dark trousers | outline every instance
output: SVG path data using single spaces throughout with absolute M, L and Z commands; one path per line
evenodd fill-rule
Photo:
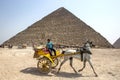
M 55 49 L 51 48 L 49 48 L 50 55 L 53 56 L 52 53 L 53 50 L 55 56 L 56 56 L 56 52 Z

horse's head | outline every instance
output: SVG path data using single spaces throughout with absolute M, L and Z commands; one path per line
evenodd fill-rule
M 93 47 L 94 47 L 96 46 L 92 43 L 94 42 L 88 41 L 84 44 L 85 45 L 79 48 L 78 47 L 76 51 L 79 52 L 86 52 L 84 51 L 89 50 Z
M 90 47 L 95 47 L 95 43 L 94 45 L 92 41 L 88 44 L 90 44 Z
M 92 41 L 89 42 L 91 48 L 96 46 L 95 45 L 95 43 L 94 45 Z
M 87 41 L 84 45 L 84 47 L 91 47 L 89 48 L 95 47 L 95 46 L 92 41 Z

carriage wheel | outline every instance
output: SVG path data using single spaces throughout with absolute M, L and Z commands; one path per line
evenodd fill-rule
M 52 64 L 52 68 L 55 68 L 59 63 L 58 59 L 56 58 L 53 59 L 54 64 Z
M 51 63 L 49 59 L 45 57 L 44 57 L 40 59 L 37 64 L 37 67 L 41 73 L 49 73 L 51 70 Z

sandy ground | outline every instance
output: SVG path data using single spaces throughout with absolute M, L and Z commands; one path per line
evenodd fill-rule
M 97 72 L 98 76 L 99 77 L 95 77 L 93 72 L 91 68 L 87 62 L 87 64 L 86 68 L 81 72 L 77 74 L 75 74 L 71 67 L 70 68 L 69 61 L 65 63 L 61 69 L 60 73 L 58 75 L 56 72 L 59 66 L 59 65 L 55 68 L 57 69 L 53 69 L 52 72 L 53 75 L 49 74 L 43 74 L 38 71 L 36 67 L 37 63 L 37 60 L 33 58 L 33 54 L 34 52 L 31 48 L 23 49 L 11 49 L 3 48 L 5 49 L 0 48 L 0 80 L 120 80 L 120 49 L 92 49 L 93 54 L 92 57 L 92 62 L 96 72 Z M 83 65 L 81 61 L 76 59 L 75 58 L 73 63 L 76 70 L 79 70 Z

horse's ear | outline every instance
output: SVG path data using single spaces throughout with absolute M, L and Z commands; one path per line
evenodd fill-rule
M 95 44 L 93 44 L 93 47 L 95 47 Z
M 91 40 L 92 47 L 95 47 L 95 43 L 94 45 L 92 41 Z

